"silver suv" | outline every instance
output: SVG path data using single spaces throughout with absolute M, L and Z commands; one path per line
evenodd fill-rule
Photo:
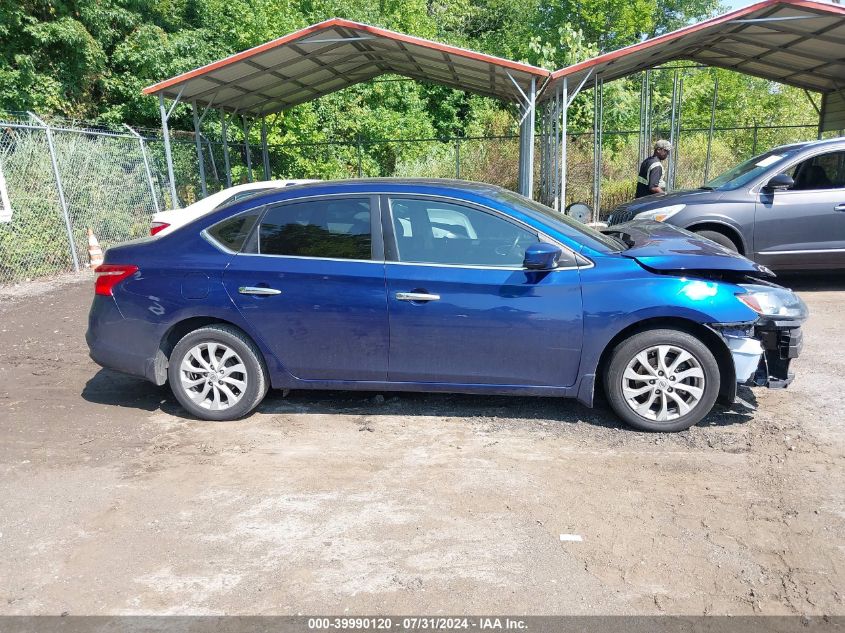
M 651 219 L 666 222 L 697 233 L 743 254 L 757 262 L 776 270 L 824 269 L 845 268 L 845 137 L 782 146 L 748 160 L 697 189 L 647 196 L 622 205 L 611 213 L 607 223 L 614 225 L 635 219 Z

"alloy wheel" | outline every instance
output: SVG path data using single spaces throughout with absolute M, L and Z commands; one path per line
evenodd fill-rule
M 628 363 L 622 377 L 622 390 L 625 401 L 634 412 L 646 419 L 657 422 L 670 422 L 688 414 L 701 402 L 705 389 L 705 375 L 700 361 L 690 352 L 676 345 L 657 345 L 646 348 L 635 355 Z
M 183 357 L 179 374 L 181 386 L 194 403 L 203 408 L 215 411 L 226 410 L 238 403 L 244 396 L 248 380 L 247 369 L 242 359 L 233 349 L 219 342 L 202 342 L 191 348 Z

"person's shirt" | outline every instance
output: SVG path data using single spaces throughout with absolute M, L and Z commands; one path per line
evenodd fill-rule
M 640 168 L 637 180 L 636 194 L 636 198 L 638 198 L 652 194 L 652 188 L 658 186 L 665 190 L 665 182 L 663 179 L 663 167 L 661 162 L 658 157 L 653 155 L 643 161 Z

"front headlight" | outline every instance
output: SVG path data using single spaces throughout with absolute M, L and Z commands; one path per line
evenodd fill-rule
M 649 219 L 662 222 L 673 216 L 685 208 L 686 204 L 678 204 L 658 208 L 642 212 L 637 214 L 636 219 Z
M 791 290 L 784 288 L 759 284 L 740 284 L 746 293 L 736 295 L 739 300 L 756 312 L 764 316 L 794 319 L 805 319 L 808 315 L 808 310 L 805 303 Z

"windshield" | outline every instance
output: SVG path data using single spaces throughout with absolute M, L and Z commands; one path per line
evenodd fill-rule
M 730 190 L 736 189 L 745 185 L 777 164 L 782 163 L 799 150 L 793 149 L 779 148 L 753 157 L 706 183 L 703 188 L 709 189 Z
M 563 233 L 583 243 L 583 238 L 587 238 L 591 247 L 614 252 L 618 252 L 625 249 L 625 245 L 611 236 L 605 235 L 565 214 L 556 211 L 547 206 L 512 192 L 503 190 L 497 192 L 497 196 L 500 200 L 517 209 L 529 215 L 538 214 L 557 223 L 564 225 L 556 227 Z

